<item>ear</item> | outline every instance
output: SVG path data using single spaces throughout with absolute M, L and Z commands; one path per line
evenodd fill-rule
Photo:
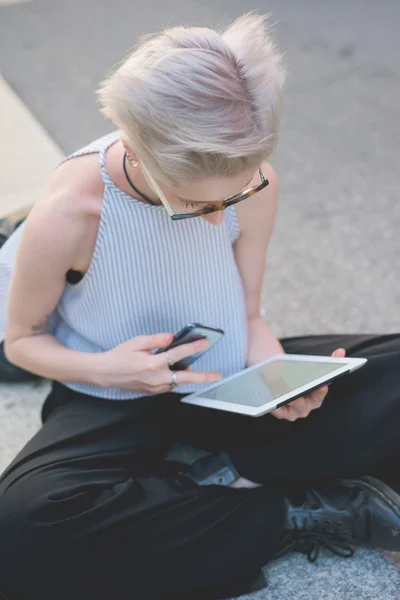
M 135 162 L 139 162 L 136 154 L 130 147 L 126 141 L 122 138 L 121 137 L 121 142 L 126 152 L 128 157 Z

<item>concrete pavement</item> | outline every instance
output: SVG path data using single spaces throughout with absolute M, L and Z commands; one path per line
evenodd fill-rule
M 44 184 L 63 155 L 62 152 L 37 120 L 4 79 L 0 77 L 0 104 L 1 108 L 0 123 L 0 161 L 1 167 L 0 190 L 0 217 L 12 211 L 37 202 Z

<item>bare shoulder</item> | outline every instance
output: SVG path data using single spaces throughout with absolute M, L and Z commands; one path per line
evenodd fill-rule
M 263 166 L 264 171 L 269 183 L 266 187 L 259 192 L 248 199 L 236 205 L 237 211 L 237 216 L 241 235 L 248 233 L 253 236 L 258 230 L 265 231 L 265 235 L 269 235 L 274 224 L 278 208 L 279 188 L 277 175 L 274 169 L 269 163 L 265 162 Z M 251 185 L 256 185 L 261 182 L 258 171 L 253 180 Z
M 93 153 L 76 157 L 69 159 L 58 166 L 46 186 L 42 198 L 42 202 L 50 204 L 54 210 L 62 210 L 70 213 L 87 214 L 95 214 L 101 211 L 101 203 L 104 191 L 104 185 L 101 177 L 99 159 L 98 153 Z
M 104 191 L 104 185 L 101 177 L 98 153 L 71 158 L 59 165 L 54 172 L 44 189 L 39 200 L 34 206 L 26 221 L 23 235 L 30 238 L 33 244 L 38 244 L 38 237 L 50 246 L 56 245 L 65 251 L 69 250 L 70 262 L 69 268 L 86 272 L 90 264 L 97 237 Z

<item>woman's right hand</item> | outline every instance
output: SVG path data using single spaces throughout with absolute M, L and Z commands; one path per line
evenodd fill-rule
M 150 353 L 152 349 L 165 348 L 172 342 L 173 333 L 161 333 L 148 336 L 138 336 L 121 344 L 113 349 L 102 353 L 98 355 L 96 378 L 96 384 L 106 388 L 117 388 L 147 394 L 158 394 L 170 392 L 173 373 L 167 364 L 167 358 L 165 353 L 155 354 Z M 178 386 L 188 384 L 210 383 L 221 379 L 221 374 L 216 372 L 197 372 L 188 369 L 176 371 L 176 382 Z M 168 351 L 168 355 L 171 361 L 175 363 L 207 347 L 208 343 L 205 339 L 183 344 Z

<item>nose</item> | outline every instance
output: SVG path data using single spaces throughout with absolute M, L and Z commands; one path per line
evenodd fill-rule
M 202 217 L 214 225 L 219 225 L 223 222 L 224 216 L 224 212 L 225 211 L 221 210 L 220 211 L 216 211 L 207 215 L 205 215 Z

